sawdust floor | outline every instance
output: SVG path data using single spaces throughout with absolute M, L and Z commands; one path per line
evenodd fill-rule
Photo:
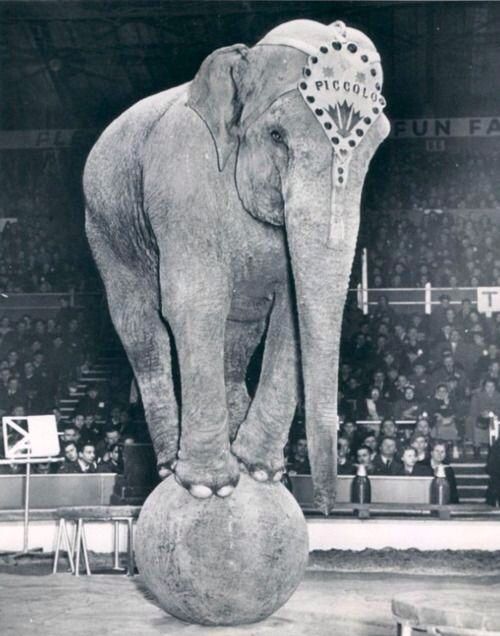
M 413 591 L 451 590 L 471 586 L 487 589 L 491 583 L 500 583 L 499 576 L 427 576 L 396 573 L 378 573 L 319 571 L 309 570 L 295 594 L 277 613 L 262 623 L 241 627 L 211 628 L 183 623 L 165 614 L 141 584 L 140 576 L 131 579 L 120 575 L 98 575 L 76 578 L 68 574 L 43 576 L 0 573 L 0 635 L 5 636 L 69 636 L 89 636 L 155 636 L 159 635 L 260 636 L 394 636 L 395 630 L 390 604 L 393 595 Z

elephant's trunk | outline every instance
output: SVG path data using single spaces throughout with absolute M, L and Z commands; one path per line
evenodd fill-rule
M 341 329 L 343 312 L 358 232 L 361 185 L 343 193 L 335 192 L 335 215 L 341 215 L 342 223 L 332 223 L 332 191 L 330 175 L 325 173 L 319 180 L 291 194 L 286 205 L 286 227 L 296 292 L 299 322 L 301 355 L 305 397 L 306 429 L 311 470 L 315 489 L 315 505 L 326 514 L 334 507 L 336 493 L 337 439 L 338 418 L 337 410 L 338 366 Z M 336 237 L 335 231 L 339 226 L 341 230 Z

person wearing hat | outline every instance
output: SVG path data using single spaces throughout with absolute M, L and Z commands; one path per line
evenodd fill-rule
M 410 384 L 415 387 L 415 398 L 420 402 L 425 402 L 431 397 L 432 387 L 426 365 L 422 359 L 417 359 L 414 364 L 412 372 L 409 376 Z
M 451 398 L 449 392 L 447 385 L 445 383 L 441 383 L 436 386 L 434 397 L 428 403 L 428 413 L 434 425 L 434 436 L 447 441 L 457 441 L 459 437 L 458 430 L 456 426 L 456 415 L 457 417 L 456 405 Z
M 475 368 L 484 348 L 484 338 L 480 332 L 480 337 L 477 341 L 483 343 L 483 346 L 478 346 L 475 338 L 467 339 L 462 337 L 458 329 L 453 329 L 450 335 L 450 350 L 455 362 L 462 367 L 467 377 L 471 380 Z
M 439 296 L 439 305 L 432 309 L 431 318 L 431 332 L 436 338 L 441 332 L 442 327 L 446 324 L 446 312 L 450 307 L 450 298 L 448 294 L 443 294 Z
M 435 369 L 431 377 L 431 381 L 435 388 L 440 383 L 447 383 L 452 380 L 456 381 L 457 392 L 461 395 L 465 392 L 467 384 L 467 379 L 463 368 L 454 360 L 451 349 L 442 351 L 442 362 Z
M 477 381 L 479 381 L 484 378 L 487 374 L 490 367 L 491 363 L 496 362 L 500 362 L 500 350 L 496 343 L 490 343 L 484 350 L 483 348 L 482 354 L 477 361 L 474 370 L 474 376 Z
M 100 390 L 96 384 L 90 384 L 87 389 L 86 394 L 80 401 L 77 408 L 78 412 L 84 415 L 94 415 L 99 420 L 104 420 L 107 412 L 107 406 L 105 398 L 101 394 Z

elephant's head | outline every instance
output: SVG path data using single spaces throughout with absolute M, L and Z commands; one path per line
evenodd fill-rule
M 252 49 L 239 45 L 218 50 L 206 59 L 190 87 L 189 104 L 206 123 L 214 139 L 220 170 L 236 167 L 234 172 L 239 196 L 246 210 L 261 221 L 285 227 L 296 292 L 305 398 L 308 443 L 317 504 L 325 512 L 332 507 L 335 500 L 338 354 L 343 310 L 358 233 L 361 192 L 368 165 L 377 147 L 389 133 L 389 124 L 382 112 L 385 103 L 381 97 L 382 71 L 375 47 L 363 34 L 338 23 L 329 26 L 302 20 L 287 23 L 273 30 Z M 235 163 L 228 161 L 234 152 Z

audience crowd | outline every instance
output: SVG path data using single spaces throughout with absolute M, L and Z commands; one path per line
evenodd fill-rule
M 500 168 L 500 152 L 489 149 L 485 151 L 469 147 L 448 152 L 429 152 L 412 144 L 395 146 L 387 144 L 378 151 L 371 166 L 367 184 L 367 204 L 375 210 L 452 209 L 494 209 L 500 207 L 500 189 L 497 176 Z
M 7 316 L 0 318 L 0 417 L 6 415 L 18 417 L 54 413 L 58 426 L 61 444 L 61 463 L 35 463 L 34 472 L 120 472 L 122 468 L 121 455 L 122 445 L 136 441 L 149 441 L 140 408 L 129 404 L 131 373 L 125 366 L 122 373 L 115 372 L 109 380 L 86 384 L 87 390 L 83 396 L 78 392 L 79 384 L 88 375 L 96 357 L 96 333 L 87 322 L 85 313 L 70 306 L 66 297 L 61 297 L 59 310 L 54 318 L 33 320 L 28 314 L 14 322 Z M 61 416 L 62 399 L 73 398 L 73 403 L 80 397 L 69 421 Z M 0 464 L 0 472 L 6 473 L 24 470 L 21 464 Z M 5 455 L 1 447 L 0 456 Z
M 339 377 L 339 406 L 338 473 L 355 474 L 361 464 L 369 474 L 432 476 L 444 462 L 454 502 L 459 498 L 449 461 L 462 455 L 465 443 L 470 443 L 477 458 L 488 445 L 491 420 L 500 415 L 500 313 L 488 319 L 476 311 L 472 294 L 457 306 L 444 292 L 431 314 L 396 312 L 383 294 L 366 317 L 352 301 L 345 308 Z M 500 206 L 500 191 L 495 177 L 500 167 L 500 153 L 495 155 L 426 153 L 390 154 L 387 161 L 377 163 L 371 181 L 384 187 L 369 187 L 361 242 L 368 247 L 369 288 L 422 287 L 429 281 L 434 287 L 450 288 L 500 284 L 500 259 L 494 250 L 500 239 L 500 229 L 486 214 L 464 215 L 453 213 L 446 208 L 486 210 Z M 0 318 L 0 414 L 23 415 L 55 412 L 61 435 L 61 463 L 38 466 L 39 473 L 57 470 L 63 473 L 122 472 L 122 445 L 148 439 L 141 416 L 129 406 L 130 376 L 118 391 L 119 379 L 90 386 L 68 422 L 62 419 L 59 408 L 61 398 L 76 394 L 77 381 L 88 371 L 94 361 L 96 340 L 84 317 L 62 297 L 58 314 L 48 320 Z M 0 234 L 0 293 L 89 291 L 98 287 L 94 269 L 88 266 L 88 255 L 59 238 L 57 228 L 47 228 L 42 218 L 27 218 L 22 222 L 5 224 Z M 302 409 L 298 408 L 286 457 L 290 474 L 308 474 L 310 470 Z M 0 470 L 17 470 L 14 465 Z
M 0 233 L 0 293 L 51 293 L 96 291 L 99 285 L 95 270 L 91 262 L 88 251 L 83 241 L 69 240 L 61 226 L 41 215 L 29 215 L 15 222 L 6 222 Z
M 368 283 L 370 288 L 405 288 L 424 287 L 428 282 L 434 287 L 449 288 L 500 285 L 500 258 L 495 248 L 500 238 L 499 228 L 490 217 L 483 215 L 473 219 L 456 215 L 448 211 L 427 210 L 404 216 L 395 221 L 389 213 L 369 215 L 373 227 L 366 229 L 368 261 Z M 359 283 L 359 266 L 353 270 L 353 284 Z

